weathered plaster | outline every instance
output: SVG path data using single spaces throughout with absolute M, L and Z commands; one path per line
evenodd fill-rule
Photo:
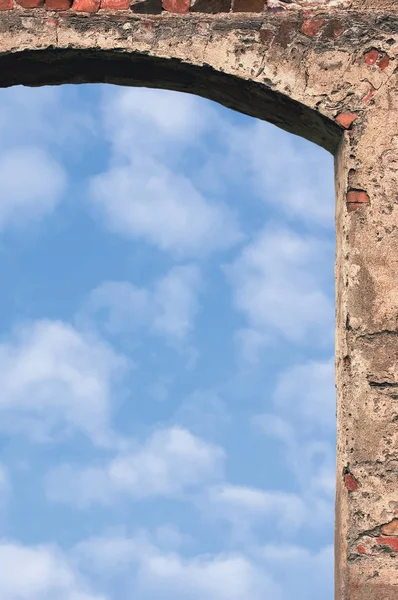
M 267 120 L 324 147 L 336 156 L 336 369 L 338 437 L 337 454 L 336 547 L 336 600 L 398 600 L 398 161 L 398 1 L 389 0 L 209 0 L 147 0 L 124 4 L 122 0 L 57 0 L 18 0 L 0 0 L 0 87 L 18 84 L 33 85 L 91 82 L 160 87 L 199 94 L 240 111 Z

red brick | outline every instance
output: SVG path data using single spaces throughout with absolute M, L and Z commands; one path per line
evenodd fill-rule
M 347 473 L 344 477 L 345 484 L 346 488 L 350 491 L 356 491 L 358 488 L 358 484 L 355 478 L 351 473 Z
M 318 32 L 322 26 L 325 22 L 325 20 L 323 19 L 309 19 L 303 23 L 301 30 L 304 34 L 310 37 L 314 37 Z
M 101 0 L 100 8 L 106 10 L 128 10 L 130 7 L 130 0 Z
M 22 7 L 28 9 L 37 8 L 43 6 L 44 2 L 44 0 L 16 0 L 17 3 Z
M 362 554 L 366 554 L 366 548 L 364 546 L 360 545 L 357 546 L 358 553 Z
M 347 113 L 341 113 L 336 117 L 336 121 L 343 127 L 346 129 L 349 129 L 358 116 L 358 114 L 349 112 L 345 112 Z
M 72 10 L 79 12 L 85 12 L 90 13 L 97 12 L 99 9 L 100 4 L 100 0 L 74 0 L 72 7 Z
M 398 518 L 394 518 L 391 522 L 386 524 L 381 528 L 381 532 L 383 535 L 390 536 L 398 536 Z
M 163 0 L 163 8 L 167 11 L 173 13 L 180 14 L 184 14 L 189 12 L 190 4 L 190 0 Z
M 13 0 L 0 0 L 0 11 L 9 10 L 13 9 Z
M 371 83 L 370 85 L 370 89 L 367 95 L 362 99 L 362 103 L 366 103 L 370 101 L 373 97 L 375 93 L 376 89 Z
M 72 4 L 72 0 L 45 0 L 45 5 L 47 10 L 61 11 L 70 9 Z
M 379 60 L 377 63 L 377 66 L 382 70 L 386 69 L 388 66 L 390 62 L 390 59 L 388 55 L 386 54 L 384 54 Z
M 355 204 L 369 203 L 369 197 L 367 193 L 365 191 L 361 190 L 350 190 L 347 195 L 347 203 L 357 203 Z
M 264 12 L 266 3 L 265 0 L 234 0 L 232 4 L 232 12 Z
M 398 537 L 380 537 L 376 538 L 377 543 L 381 545 L 387 546 L 396 552 L 398 552 Z
M 379 53 L 378 50 L 374 49 L 371 50 L 365 54 L 364 59 L 365 57 L 365 63 L 370 66 L 375 64 L 377 61 L 379 57 Z

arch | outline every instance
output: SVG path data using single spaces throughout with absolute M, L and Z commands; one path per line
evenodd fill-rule
M 116 51 L 98 50 L 85 50 L 78 52 L 73 49 L 61 49 L 56 52 L 49 50 L 24 51 L 4 56 L 0 61 L 0 86 L 5 87 L 17 84 L 37 86 L 37 73 L 40 73 L 40 85 L 74 84 L 85 83 L 104 83 L 131 86 L 154 87 L 194 94 L 222 104 L 226 107 L 271 123 L 289 132 L 305 138 L 334 153 L 338 145 L 342 132 L 341 128 L 333 121 L 295 100 L 262 84 L 251 81 L 241 80 L 238 76 L 230 75 L 214 69 L 209 65 L 199 66 L 188 64 L 176 59 L 168 59 L 148 56 L 140 53 L 122 54 Z
M 303 17 L 295 12 L 287 14 L 211 15 L 193 14 L 188 17 L 169 15 L 139 17 L 125 12 L 88 15 L 70 13 L 49 13 L 42 9 L 32 11 L 14 10 L 2 14 L 0 20 L 0 87 L 20 84 L 32 86 L 67 83 L 109 83 L 164 88 L 192 93 L 208 98 L 240 112 L 268 121 L 290 132 L 301 136 L 335 153 L 344 128 L 334 118 L 337 108 L 327 111 L 324 96 L 308 84 L 312 54 L 319 52 L 319 40 L 307 31 Z M 324 30 L 322 44 L 326 47 L 334 45 L 326 40 L 330 32 Z
M 98 13 L 77 12 L 68 0 L 45 0 L 48 7 L 41 7 L 42 0 L 17 0 L 30 9 L 15 5 L 12 0 L 0 0 L 0 87 L 22 84 L 32 86 L 67 83 L 112 83 L 165 88 L 193 93 L 216 101 L 228 107 L 265 120 L 324 147 L 336 156 L 337 286 L 336 377 L 338 396 L 337 418 L 338 424 L 336 528 L 336 600 L 396 600 L 398 591 L 398 499 L 396 492 L 398 455 L 395 405 L 398 370 L 396 259 L 398 252 L 396 151 L 398 136 L 398 73 L 394 65 L 398 50 L 398 6 L 396 0 L 298 0 L 286 11 L 278 0 L 227 0 L 228 11 L 209 15 L 189 11 L 195 0 L 163 0 L 163 14 L 134 14 L 122 0 L 104 0 Z

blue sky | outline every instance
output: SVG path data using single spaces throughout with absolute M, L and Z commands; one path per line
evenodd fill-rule
M 333 370 L 334 288 L 334 214 L 333 159 L 325 151 L 273 127 L 193 96 L 166 91 L 98 86 L 65 86 L 53 88 L 1 90 L 0 112 L 0 264 L 2 279 L 0 302 L 0 533 L 0 598 L 9 600 L 274 600 L 332 598 L 335 413 Z

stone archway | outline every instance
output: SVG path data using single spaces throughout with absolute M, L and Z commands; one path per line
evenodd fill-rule
M 398 229 L 397 225 L 398 133 L 398 72 L 395 63 L 398 52 L 398 4 L 393 0 L 208 0 L 134 0 L 103 0 L 41 0 L 0 0 L 0 86 L 100 82 L 167 88 L 198 94 L 250 115 L 264 119 L 316 143 L 333 153 L 336 159 L 337 292 L 336 365 L 338 439 L 337 456 L 336 546 L 336 600 L 396 600 L 398 589 L 398 411 L 397 404 L 398 370 Z

